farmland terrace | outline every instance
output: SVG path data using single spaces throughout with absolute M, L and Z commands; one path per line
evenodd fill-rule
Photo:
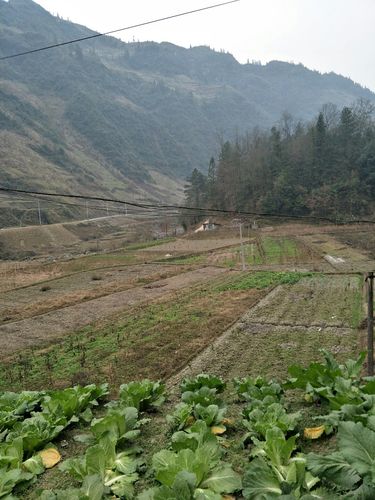
M 363 345 L 362 325 L 364 318 L 363 273 L 374 268 L 373 249 L 363 248 L 354 236 L 357 232 L 362 235 L 371 229 L 364 227 L 337 228 L 329 226 L 281 225 L 247 232 L 242 246 L 235 230 L 127 245 L 115 252 L 89 255 L 55 263 L 45 261 L 13 264 L 13 268 L 7 270 L 5 261 L 0 269 L 11 278 L 1 292 L 0 311 L 2 348 L 0 354 L 0 390 L 35 390 L 64 388 L 71 385 L 109 382 L 112 397 L 116 397 L 120 384 L 144 378 L 166 380 L 170 396 L 165 410 L 154 420 L 146 434 L 150 455 L 161 443 L 159 438 L 151 435 L 157 427 L 163 428 L 165 415 L 177 401 L 178 385 L 183 379 L 203 372 L 215 374 L 229 380 L 236 377 L 261 375 L 285 380 L 288 365 L 298 362 L 305 367 L 311 361 L 321 359 L 320 348 L 326 348 L 340 359 L 357 356 Z M 53 469 L 43 476 L 42 486 L 55 487 L 64 479 L 61 471 Z M 69 445 L 65 452 L 65 458 L 83 450 L 71 440 L 74 433 L 63 435 Z M 35 487 L 24 498 L 37 498 Z M 242 250 L 246 268 L 242 270 Z
M 316 339 L 326 339 L 324 344 L 339 352 L 347 353 L 359 346 L 356 330 L 363 318 L 361 273 L 374 267 L 369 253 L 337 240 L 334 234 L 335 228 L 322 226 L 281 225 L 248 232 L 242 247 L 247 270 L 242 272 L 241 245 L 235 230 L 172 239 L 131 244 L 114 253 L 94 254 L 56 263 L 34 262 L 13 268 L 13 288 L 10 269 L 7 289 L 1 292 L 0 319 L 0 334 L 2 339 L 0 384 L 4 387 L 40 388 L 47 378 L 53 386 L 60 386 L 79 379 L 104 380 L 111 376 L 115 387 L 130 377 L 154 376 L 152 367 L 157 366 L 156 373 L 168 377 L 180 369 L 196 355 L 223 335 L 235 321 L 240 319 L 242 332 L 247 331 L 246 324 L 252 333 L 232 343 L 235 351 L 244 341 L 248 348 L 240 347 L 241 357 L 256 350 L 259 358 L 259 342 L 266 338 L 279 339 L 272 361 L 265 364 L 271 373 L 280 363 L 280 359 L 289 353 L 302 355 L 299 339 L 310 339 L 317 353 L 322 343 Z M 147 366 L 139 366 L 139 359 L 148 360 Z M 24 285 L 19 277 L 29 274 Z M 339 238 L 345 237 L 345 232 L 340 227 Z M 267 355 L 274 348 L 266 344 Z M 367 228 L 354 228 L 362 234 Z

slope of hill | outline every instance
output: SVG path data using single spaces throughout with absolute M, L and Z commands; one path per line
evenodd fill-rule
M 321 75 L 302 66 L 275 61 L 266 65 L 240 64 L 229 54 L 216 52 L 206 47 L 183 48 L 167 43 L 125 43 L 113 38 L 105 37 L 94 40 L 0 62 L 0 134 L 1 184 L 9 186 L 43 188 L 84 193 L 100 192 L 117 196 L 131 193 L 138 198 L 146 195 L 155 199 L 181 197 L 182 180 L 195 167 L 205 169 L 209 159 L 218 149 L 218 136 L 229 137 L 255 126 L 267 127 L 273 124 L 285 110 L 302 119 L 310 119 L 325 102 L 332 102 L 342 106 L 360 98 L 375 100 L 375 95 L 350 80 L 334 74 Z M 91 34 L 91 30 L 51 15 L 31 0 L 0 0 L 0 56 Z

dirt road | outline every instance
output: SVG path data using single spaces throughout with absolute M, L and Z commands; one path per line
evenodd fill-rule
M 1 351 L 0 357 L 5 357 L 17 351 L 28 347 L 44 345 L 57 340 L 70 332 L 75 331 L 98 320 L 120 312 L 133 305 L 152 301 L 181 289 L 190 287 L 215 278 L 228 272 L 227 269 L 207 267 L 198 270 L 187 272 L 167 279 L 163 279 L 147 285 L 137 287 L 79 304 L 67 307 L 35 317 L 0 326 Z

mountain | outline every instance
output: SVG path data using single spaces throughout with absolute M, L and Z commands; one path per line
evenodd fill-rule
M 360 98 L 375 100 L 373 93 L 350 80 L 335 74 L 321 74 L 299 65 L 276 61 L 265 64 L 239 64 L 232 55 L 202 47 L 182 48 L 169 43 L 125 43 L 108 36 L 0 62 L 0 184 L 5 186 L 66 191 L 84 194 L 100 193 L 120 197 L 132 195 L 136 198 L 175 199 L 180 198 L 183 180 L 195 167 L 205 170 L 212 155 L 218 153 L 219 137 L 230 138 L 255 126 L 270 127 L 285 110 L 300 119 L 312 119 L 324 103 L 331 102 L 342 107 Z M 0 52 L 2 56 L 93 34 L 90 29 L 51 15 L 32 0 L 0 0 Z

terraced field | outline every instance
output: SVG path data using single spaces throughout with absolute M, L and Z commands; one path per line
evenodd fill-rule
M 169 446 L 167 415 L 178 401 L 180 383 L 186 377 L 193 377 L 202 372 L 216 374 L 228 380 L 239 377 L 260 375 L 280 379 L 286 379 L 288 366 L 296 362 L 306 367 L 311 361 L 322 359 L 321 348 L 326 348 L 340 360 L 356 356 L 361 348 L 361 324 L 364 318 L 362 272 L 371 261 L 367 255 L 340 242 L 322 228 L 288 226 L 252 234 L 245 244 L 246 271 L 241 271 L 239 238 L 186 237 L 154 246 L 151 242 L 129 247 L 117 253 L 86 256 L 64 262 L 31 264 L 17 270 L 14 283 L 1 293 L 1 314 L 0 390 L 59 389 L 76 384 L 109 383 L 110 398 L 117 397 L 120 384 L 144 378 L 165 380 L 168 391 L 168 400 L 164 408 L 153 419 L 140 442 L 146 448 L 145 459 L 149 469 L 152 455 L 163 446 Z M 38 488 L 74 487 L 77 483 L 56 468 L 42 474 L 41 478 L 22 498 L 38 498 Z M 86 445 L 73 441 L 80 430 L 73 425 L 54 441 L 65 459 L 85 452 Z M 226 452 L 237 472 L 242 473 L 244 456 L 236 439 Z M 315 410 L 296 403 L 292 394 L 288 404 L 302 412 L 304 420 L 311 425 Z M 232 404 L 228 416 L 238 420 L 242 407 L 233 401 L 233 388 L 224 394 Z M 140 474 L 137 492 L 154 484 L 149 476 Z M 344 259 L 340 267 L 326 259 L 327 255 Z M 334 439 L 319 445 L 328 449 L 335 446 Z M 30 275 L 22 283 L 21 275 L 29 271 Z M 234 437 L 242 424 L 235 423 Z M 302 442 L 306 450 L 315 446 Z
M 294 238 L 262 236 L 259 236 L 244 244 L 241 251 L 241 247 L 235 247 L 214 255 L 209 261 L 230 267 L 236 267 L 242 264 L 242 259 L 241 252 L 243 251 L 245 264 L 251 268 L 256 268 L 260 266 L 272 266 L 277 267 L 289 265 L 312 264 L 317 258 L 309 247 Z
M 159 264 L 141 265 L 132 265 L 128 264 L 95 269 L 88 271 L 74 272 L 59 278 L 45 280 L 41 283 L 27 286 L 3 293 L 0 308 L 0 322 L 14 321 L 43 314 L 47 312 L 109 295 L 132 288 L 146 285 L 184 272 L 188 270 L 188 266 L 163 265 Z

